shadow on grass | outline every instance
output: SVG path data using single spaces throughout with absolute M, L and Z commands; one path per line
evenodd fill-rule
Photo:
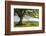
M 39 22 L 24 22 L 21 24 L 18 23 L 17 25 L 14 21 L 14 27 L 32 27 L 36 26 L 34 27 L 39 26 Z

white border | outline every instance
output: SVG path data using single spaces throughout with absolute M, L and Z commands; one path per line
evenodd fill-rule
M 42 7 L 40 6 L 28 6 L 16 5 L 11 5 L 11 32 L 14 31 L 21 31 L 32 30 L 42 30 Z M 14 8 L 19 8 L 23 9 L 21 8 L 26 9 L 39 9 L 39 27 L 14 27 Z

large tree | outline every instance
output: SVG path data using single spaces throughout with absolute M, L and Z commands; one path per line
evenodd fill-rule
M 17 14 L 20 18 L 19 24 L 22 24 L 22 20 L 24 15 L 30 16 L 36 18 L 40 17 L 39 16 L 38 13 L 39 15 L 39 10 L 37 9 L 16 9 L 18 8 L 14 9 L 14 15 L 16 15 Z
M 14 15 L 18 14 L 17 15 L 21 18 L 20 19 L 19 24 L 22 24 L 22 20 L 25 13 L 25 10 L 23 9 L 14 9 Z M 16 13 L 16 14 L 15 14 L 15 13 Z

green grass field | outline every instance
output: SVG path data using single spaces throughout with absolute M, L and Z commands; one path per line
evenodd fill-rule
M 29 21 L 31 22 L 27 21 L 29 22 L 24 22 L 21 24 L 16 24 L 14 21 L 14 27 L 33 27 L 36 26 L 34 27 L 39 26 L 39 22 L 37 22 Z

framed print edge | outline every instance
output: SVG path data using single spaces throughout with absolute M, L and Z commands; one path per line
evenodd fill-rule
M 30 2 L 24 2 L 12 1 L 5 1 L 5 35 L 12 35 L 25 34 L 31 34 L 40 33 L 44 33 L 45 31 L 45 4 L 44 3 L 40 3 Z M 15 31 L 11 32 L 11 26 L 10 28 L 11 24 L 10 21 L 11 23 L 11 10 L 10 12 L 11 8 L 11 5 L 20 5 L 24 6 L 22 5 L 26 6 L 24 5 L 29 6 L 42 6 L 42 30 L 35 30 L 29 31 L 31 30 L 27 31 Z M 30 5 L 30 3 L 31 3 L 31 4 Z
M 41 27 L 42 23 L 42 18 L 41 20 L 42 16 L 42 10 L 41 12 L 42 8 L 41 6 L 23 6 L 15 5 L 11 5 L 11 33 L 13 31 L 26 31 L 28 29 L 29 30 L 41 30 L 42 28 L 41 29 L 42 25 Z M 19 8 L 24 9 L 31 9 L 29 8 L 33 9 L 36 8 L 34 9 L 39 9 L 39 25 L 38 27 L 16 27 L 15 29 L 14 24 L 14 8 Z M 38 19 L 36 20 L 37 21 L 38 21 Z M 22 8 L 22 7 L 23 7 L 24 8 Z M 32 19 L 32 18 L 31 17 L 31 19 Z M 16 20 L 16 19 L 15 18 L 15 20 Z M 37 28 L 38 29 L 36 29 L 36 28 Z M 18 29 L 19 30 L 17 30 L 17 29 Z M 34 20 L 34 21 L 35 21 L 35 20 Z

